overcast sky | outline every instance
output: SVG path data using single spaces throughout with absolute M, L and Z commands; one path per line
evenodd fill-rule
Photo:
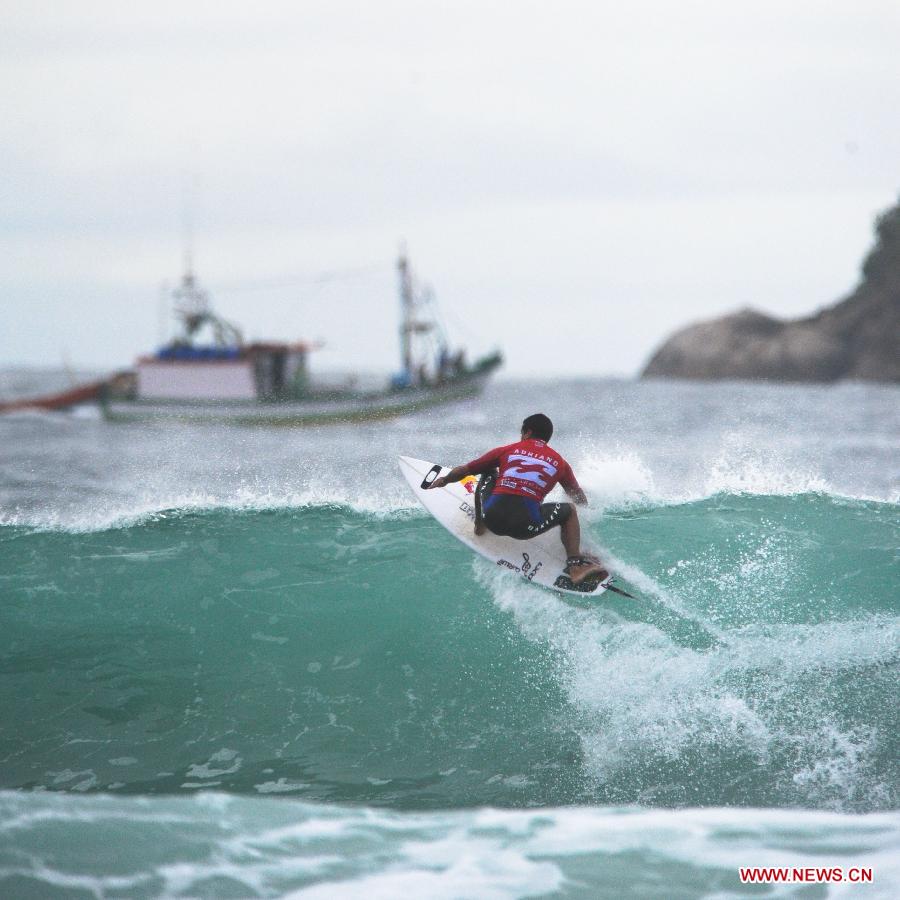
M 158 343 L 160 286 L 181 276 L 187 209 L 193 222 L 195 267 L 220 312 L 256 339 L 322 338 L 321 367 L 391 369 L 398 359 L 395 256 L 405 239 L 415 270 L 434 288 L 454 337 L 479 351 L 499 343 L 507 354 L 507 374 L 635 374 L 657 344 L 677 326 L 750 305 L 781 316 L 804 315 L 851 290 L 877 213 L 896 202 L 900 188 L 900 7 L 898 0 L 630 0 L 626 2 L 431 2 L 427 0 L 200 2 L 2 0 L 0 42 L 0 363 L 121 367 Z

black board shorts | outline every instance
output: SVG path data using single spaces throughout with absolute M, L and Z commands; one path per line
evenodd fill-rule
M 492 476 L 483 476 L 478 487 L 478 491 L 484 524 L 495 534 L 522 540 L 534 537 L 562 524 L 571 516 L 572 505 L 566 502 L 546 503 L 541 504 L 536 500 L 512 494 L 490 494 L 495 480 Z

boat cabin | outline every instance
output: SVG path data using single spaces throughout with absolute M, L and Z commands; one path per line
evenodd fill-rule
M 203 346 L 174 344 L 161 348 L 156 354 L 139 358 L 136 367 L 137 382 L 136 387 L 137 397 L 144 400 L 210 401 L 215 400 L 277 401 L 302 397 L 307 390 L 309 345 L 302 343 L 254 343 L 241 346 Z

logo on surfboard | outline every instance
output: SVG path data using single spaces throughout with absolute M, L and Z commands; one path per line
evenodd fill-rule
M 522 553 L 523 560 L 521 564 L 517 565 L 503 558 L 497 560 L 497 565 L 503 567 L 507 568 L 524 576 L 527 580 L 531 581 L 544 564 L 540 561 L 533 565 L 527 552 Z

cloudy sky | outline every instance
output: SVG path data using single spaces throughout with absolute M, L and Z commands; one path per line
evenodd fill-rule
M 161 289 L 181 275 L 186 219 L 191 219 L 196 270 L 224 316 L 241 324 L 250 338 L 324 338 L 321 367 L 390 369 L 397 359 L 395 253 L 404 239 L 417 273 L 435 289 L 453 336 L 476 349 L 505 348 L 508 374 L 634 374 L 666 334 L 690 321 L 751 305 L 780 316 L 804 315 L 850 291 L 871 238 L 873 215 L 896 202 L 900 186 L 900 4 L 893 0 L 630 0 L 626 2 L 432 2 L 428 0 L 197 2 L 3 0 L 0 45 L 0 363 L 121 368 L 159 339 Z

